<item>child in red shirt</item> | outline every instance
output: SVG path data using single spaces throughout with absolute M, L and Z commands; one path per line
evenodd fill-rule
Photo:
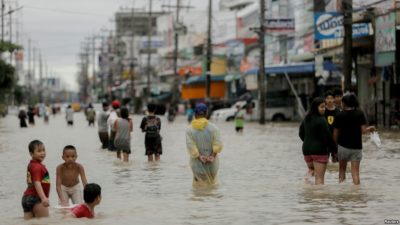
M 22 200 L 22 205 L 24 212 L 24 219 L 29 219 L 35 217 L 48 217 L 49 215 L 48 206 L 49 208 L 49 201 L 50 183 L 49 174 L 46 168 L 42 163 L 46 155 L 45 147 L 43 143 L 39 140 L 35 140 L 29 143 L 29 151 L 32 158 L 27 168 L 27 183 L 28 187 L 24 193 Z
M 70 215 L 71 217 L 80 218 L 84 217 L 89 218 L 94 218 L 95 212 L 94 214 L 94 209 L 101 201 L 101 188 L 98 184 L 92 183 L 88 183 L 84 188 L 84 199 L 85 203 L 84 204 L 80 204 L 74 207 L 70 210 Z

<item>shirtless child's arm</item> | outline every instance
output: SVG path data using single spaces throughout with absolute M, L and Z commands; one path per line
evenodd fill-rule
M 56 189 L 59 199 L 61 206 L 68 206 L 68 202 L 64 199 L 61 188 L 62 183 L 61 174 L 61 165 L 58 165 L 56 171 Z
M 79 164 L 79 172 L 83 186 L 84 188 L 87 184 L 87 181 L 85 173 L 83 166 Z

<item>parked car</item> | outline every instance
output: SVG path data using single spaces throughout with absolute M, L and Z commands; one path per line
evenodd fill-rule
M 229 108 L 221 109 L 214 111 L 211 116 L 211 119 L 217 121 L 230 121 L 234 119 L 238 104 L 240 106 L 242 111 L 244 111 L 246 120 L 254 121 L 259 120 L 260 116 L 259 104 L 258 100 L 252 100 L 251 102 L 241 101 L 237 102 Z M 293 104 L 291 104 L 287 101 L 279 104 L 275 101 L 268 102 L 265 110 L 265 114 L 266 120 L 274 121 L 278 121 L 291 120 L 294 118 L 294 109 Z
M 246 105 L 246 101 L 238 101 L 229 108 L 224 108 L 213 111 L 210 118 L 215 121 L 230 121 L 234 119 L 235 112 L 237 111 L 237 106 L 239 105 L 242 109 L 246 109 L 243 107 Z

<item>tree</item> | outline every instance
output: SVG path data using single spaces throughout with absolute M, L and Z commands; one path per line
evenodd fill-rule
M 14 74 L 15 70 L 13 66 L 7 63 L 2 60 L 0 60 L 0 93 L 11 90 L 12 88 L 13 87 L 14 87 L 16 79 Z
M 9 92 L 14 89 L 17 80 L 15 76 L 15 68 L 11 65 L 5 62 L 4 60 L 0 59 L 0 114 L 4 114 L 5 106 L 7 102 L 7 96 L 10 94 L 14 94 Z M 22 49 L 22 47 L 20 46 L 7 41 L 0 41 L 0 54 L 7 51 L 11 53 L 15 51 L 16 50 Z

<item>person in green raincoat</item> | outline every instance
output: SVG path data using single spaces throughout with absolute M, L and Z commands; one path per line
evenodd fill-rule
M 222 151 L 223 146 L 221 140 L 219 131 L 217 127 L 206 119 L 207 115 L 207 106 L 202 103 L 196 105 L 194 112 L 195 112 L 195 118 L 189 127 L 186 132 L 186 143 L 188 152 L 190 156 L 190 164 L 193 174 L 193 185 L 204 184 L 213 185 L 217 183 L 217 177 L 219 166 L 218 154 Z

